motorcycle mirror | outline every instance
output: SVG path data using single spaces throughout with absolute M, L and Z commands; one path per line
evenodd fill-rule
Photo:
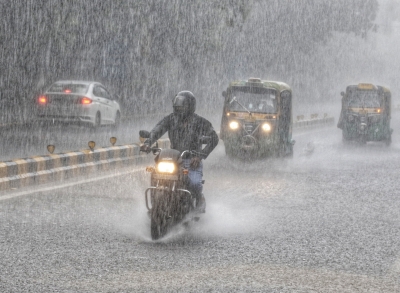
M 141 143 L 145 143 L 143 142 L 148 138 L 150 138 L 150 132 L 149 132 L 145 130 L 140 130 L 139 133 L 139 138 Z
M 139 132 L 139 136 L 145 138 L 150 138 L 150 132 L 145 130 L 140 130 Z

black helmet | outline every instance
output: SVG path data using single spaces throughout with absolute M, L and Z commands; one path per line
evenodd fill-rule
M 180 91 L 175 97 L 173 101 L 173 113 L 181 118 L 185 118 L 190 115 L 194 113 L 196 109 L 196 99 L 191 91 Z

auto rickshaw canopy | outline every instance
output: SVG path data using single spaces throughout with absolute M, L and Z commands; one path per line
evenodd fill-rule
M 278 81 L 274 81 L 262 80 L 258 78 L 250 78 L 247 80 L 243 80 L 233 81 L 229 84 L 229 88 L 234 87 L 259 87 L 270 88 L 274 89 L 278 92 L 281 92 L 285 90 L 291 91 L 291 89 L 289 85 L 283 82 Z

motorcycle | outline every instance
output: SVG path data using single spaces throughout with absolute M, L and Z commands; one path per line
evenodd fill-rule
M 197 198 L 188 188 L 189 182 L 188 174 L 189 170 L 183 167 L 183 159 L 187 157 L 199 155 L 199 152 L 186 150 L 181 153 L 177 150 L 171 149 L 162 149 L 158 147 L 158 142 L 156 142 L 154 147 L 150 147 L 150 151 L 155 155 L 155 166 L 146 167 L 146 171 L 151 173 L 150 186 L 145 192 L 145 202 L 151 222 L 150 228 L 152 240 L 157 240 L 163 237 L 174 227 L 181 223 L 186 224 L 200 219 L 200 212 L 196 210 Z M 150 132 L 142 130 L 139 133 L 141 140 L 150 137 Z M 201 143 L 206 143 L 207 138 L 203 138 Z

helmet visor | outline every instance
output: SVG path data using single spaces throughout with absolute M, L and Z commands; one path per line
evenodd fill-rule
M 185 111 L 185 107 L 183 106 L 174 106 L 173 109 L 174 109 L 174 113 L 178 114 L 186 112 Z
M 174 113 L 177 114 L 186 114 L 186 113 L 188 110 L 187 100 L 186 97 L 177 95 L 175 98 L 173 104 Z

